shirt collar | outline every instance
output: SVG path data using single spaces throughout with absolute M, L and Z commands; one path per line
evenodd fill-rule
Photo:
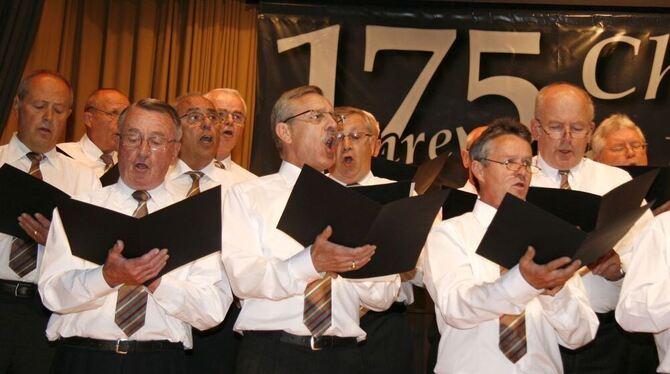
M 551 167 L 538 153 L 536 162 L 538 167 L 541 169 L 541 173 L 553 180 L 560 182 L 561 178 L 560 174 L 558 169 Z M 585 160 L 583 157 L 578 164 L 574 167 L 570 169 L 569 175 L 575 176 L 581 171 L 584 166 Z
M 83 152 L 91 159 L 95 160 L 99 160 L 103 153 L 95 143 L 85 134 L 81 138 L 80 142 Z M 113 158 L 114 162 L 117 162 L 116 152 L 112 152 L 111 154 Z
M 178 159 L 174 166 L 173 166 L 168 174 L 167 180 L 173 180 L 181 176 L 185 173 L 193 170 L 182 160 Z M 201 169 L 199 171 L 211 179 L 216 180 L 213 176 L 219 170 L 214 164 L 214 159 L 212 159 L 210 163 Z
M 147 202 L 147 204 L 155 203 L 154 207 L 149 209 L 149 213 L 156 211 L 156 205 L 160 208 L 170 205 L 173 202 L 170 198 L 170 194 L 166 188 L 164 183 L 162 183 L 154 189 L 147 191 L 151 197 Z M 137 202 L 132 196 L 132 194 L 135 190 L 126 185 L 120 177 L 118 181 L 114 186 L 114 187 L 119 194 L 122 201 L 129 201 L 135 203 Z
M 488 228 L 494 217 L 497 211 L 497 209 L 478 199 L 475 204 L 473 209 L 473 213 L 478 222 L 485 228 Z
M 232 160 L 230 154 L 229 156 L 222 160 L 219 161 L 222 162 L 226 169 L 226 170 L 230 170 L 230 169 L 232 166 Z
M 10 163 L 18 160 L 22 158 L 27 158 L 26 154 L 31 151 L 26 145 L 19 140 L 16 131 L 12 136 L 8 145 L 8 156 L 6 162 Z M 43 154 L 46 158 L 42 162 L 47 162 L 54 166 L 55 160 L 58 156 L 55 146 L 52 149 L 47 152 Z
M 292 188 L 295 184 L 299 176 L 301 169 L 295 165 L 285 161 L 282 161 L 278 174 L 283 178 L 288 186 Z

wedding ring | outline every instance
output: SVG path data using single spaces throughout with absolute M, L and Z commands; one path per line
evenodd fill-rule
M 356 261 L 354 261 L 356 260 L 352 261 L 352 266 L 351 264 L 352 270 L 354 270 L 356 269 Z
M 37 236 L 38 233 L 37 230 L 34 230 L 34 236 Z

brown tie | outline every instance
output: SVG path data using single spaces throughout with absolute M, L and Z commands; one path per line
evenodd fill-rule
M 192 184 L 189 190 L 186 195 L 186 198 L 196 195 L 200 193 L 200 187 L 199 182 L 200 178 L 205 174 L 199 171 L 189 171 L 184 174 L 186 174 L 190 176 L 192 180 Z
M 112 155 L 107 153 L 102 153 L 104 154 L 101 154 L 100 158 L 103 162 L 105 165 L 104 172 L 107 172 L 113 165 L 114 164 Z
M 148 293 L 143 285 L 123 285 L 118 291 L 115 316 L 115 322 L 128 337 L 129 337 L 143 326 L 145 321 Z M 148 214 L 147 201 L 151 196 L 145 191 L 139 190 L 132 193 L 133 198 L 137 200 L 138 205 L 133 214 L 134 217 L 139 218 L 146 216 Z
M 331 325 L 332 306 L 331 293 L 331 282 L 332 278 L 329 272 L 323 278 L 310 282 L 306 287 L 304 301 L 303 322 L 314 337 L 320 337 Z
M 31 239 L 25 240 L 14 237 L 10 249 L 9 262 L 9 266 L 19 277 L 23 277 L 31 272 L 36 268 L 37 258 L 37 243 Z M 33 176 L 41 180 L 42 180 L 42 174 L 40 168 L 40 162 L 44 159 L 44 155 L 33 152 L 29 152 L 25 155 L 32 162 L 28 173 Z
M 527 351 L 525 317 L 525 312 L 518 315 L 511 315 L 503 314 L 499 319 L 499 348 L 504 355 L 513 363 L 515 363 L 525 355 Z M 501 277 L 507 270 L 501 267 Z
M 225 170 L 226 168 L 222 161 L 218 160 L 215 160 L 214 163 L 216 167 L 220 168 Z
M 559 172 L 558 172 L 561 177 L 560 186 L 561 189 L 565 189 L 570 190 L 571 188 L 568 178 L 570 173 L 570 170 L 559 170 Z

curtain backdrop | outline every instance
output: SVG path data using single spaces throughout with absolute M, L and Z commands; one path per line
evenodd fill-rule
M 21 76 L 14 73 L 25 65 L 36 33 L 43 4 L 43 0 L 34 1 L 6 1 L 0 3 L 0 19 L 4 21 L 0 26 L 0 77 L 4 77 L 0 83 L 0 132 L 11 109 L 14 94 L 18 86 Z
M 241 0 L 46 0 L 33 46 L 22 74 L 42 68 L 58 71 L 71 81 L 75 94 L 75 101 L 64 141 L 78 140 L 85 131 L 82 118 L 85 101 L 91 92 L 100 87 L 114 87 L 129 95 L 131 102 L 146 97 L 152 97 L 172 102 L 179 96 L 192 92 L 205 92 L 213 88 L 226 87 L 239 89 L 249 108 L 247 128 L 243 140 L 233 152 L 233 159 L 247 167 L 250 156 L 256 84 L 256 8 L 246 4 Z M 1 144 L 7 143 L 16 128 L 16 119 L 13 110 L 2 134 Z

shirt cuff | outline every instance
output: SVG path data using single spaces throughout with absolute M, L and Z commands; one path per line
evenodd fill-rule
M 103 273 L 103 266 L 98 266 L 98 267 L 90 269 L 85 270 L 84 281 L 86 286 L 89 290 L 90 293 L 96 297 L 102 297 L 114 291 L 117 287 L 111 287 L 104 278 Z
M 518 264 L 501 277 L 501 285 L 503 289 L 507 294 L 512 302 L 518 305 L 524 305 L 537 296 L 541 294 L 544 290 L 535 288 L 527 282 L 521 273 Z
M 302 279 L 308 282 L 323 277 L 322 273 L 317 272 L 312 261 L 311 254 L 311 246 L 308 247 L 299 252 L 295 255 L 287 260 L 289 273 L 294 275 L 296 279 Z

